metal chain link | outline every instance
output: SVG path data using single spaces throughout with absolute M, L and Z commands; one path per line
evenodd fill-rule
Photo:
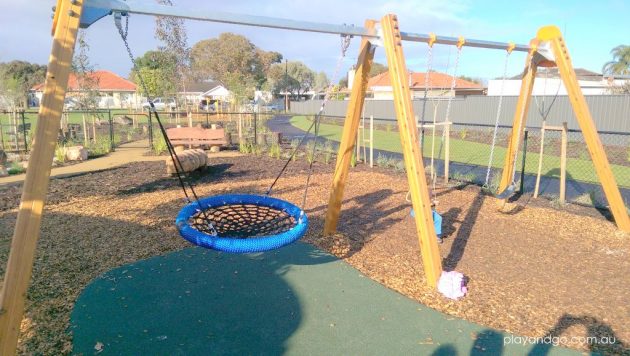
M 129 14 L 126 14 L 125 28 L 124 31 L 121 22 L 122 13 L 118 12 L 114 14 L 115 25 L 122 39 L 127 52 L 132 64 L 132 70 L 137 73 L 137 77 L 140 82 L 143 91 L 148 100 L 150 109 L 155 115 L 162 134 L 164 138 L 176 172 L 179 182 L 187 201 L 192 202 L 187 192 L 180 168 L 183 167 L 179 158 L 176 154 L 156 111 L 155 107 L 149 95 L 148 88 L 141 73 L 139 71 L 127 38 L 128 34 Z M 207 218 L 207 215 L 202 206 L 191 182 L 187 182 L 192 195 L 199 208 L 197 210 Z M 215 237 L 218 233 L 214 226 L 210 223 L 207 224 Z
M 450 93 L 452 93 L 453 94 L 449 96 L 447 103 L 446 113 L 445 117 L 445 121 L 449 120 L 450 113 L 453 97 L 454 99 L 455 94 L 454 90 L 456 85 L 457 77 L 456 78 L 460 57 L 461 57 L 462 47 L 458 47 L 455 63 L 452 78 L 450 89 Z
M 504 96 L 505 82 L 507 78 L 508 63 L 511 53 L 509 50 L 506 54 L 504 62 L 504 69 L 501 84 L 500 94 L 498 104 L 495 122 L 490 154 L 487 169 L 484 186 L 486 188 L 488 188 L 489 181 L 492 163 L 496 144 L 496 140 L 498 131 L 499 122 L 502 110 L 502 105 Z
M 424 126 L 426 114 L 427 97 L 429 89 L 429 77 L 432 69 L 433 53 L 432 49 L 433 45 L 429 45 L 427 57 L 427 63 L 426 65 L 427 69 L 425 74 L 425 78 L 424 89 L 425 87 L 423 98 L 423 103 L 421 119 L 421 123 L 422 127 L 420 129 L 420 144 L 421 152 L 423 152 L 424 146 Z
M 316 150 L 316 144 L 318 139 L 321 116 L 332 93 L 332 90 L 339 74 L 340 69 L 346 56 L 347 50 L 351 42 L 352 36 L 346 35 L 341 35 L 341 53 L 334 71 L 323 101 L 321 106 L 314 120 L 314 143 L 312 146 L 311 155 L 312 159 L 309 165 L 309 169 L 308 173 L 302 201 L 302 213 L 304 212 L 306 204 L 308 190 L 312 173 L 312 169 Z

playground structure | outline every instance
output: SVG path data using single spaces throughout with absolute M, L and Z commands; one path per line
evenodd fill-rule
M 346 180 L 359 125 L 368 76 L 376 46 L 385 48 L 394 94 L 396 112 L 415 217 L 417 231 L 428 285 L 435 286 L 442 271 L 431 215 L 429 194 L 419 147 L 417 124 L 412 111 L 407 72 L 402 46 L 402 40 L 441 44 L 521 51 L 528 52 L 523 80 L 499 191 L 506 191 L 513 182 L 516 160 L 537 66 L 558 66 L 573 106 L 615 220 L 621 230 L 630 231 L 630 221 L 590 114 L 576 80 L 572 65 L 559 30 L 552 26 L 542 28 L 528 46 L 430 35 L 402 33 L 395 15 L 387 15 L 379 21 L 367 20 L 364 27 L 339 26 L 214 12 L 205 14 L 175 7 L 143 4 L 135 1 L 124 2 L 100 0 L 58 0 L 53 25 L 53 45 L 30 165 L 43 168 L 28 171 L 24 187 L 1 296 L 0 337 L 0 354 L 14 354 L 24 307 L 25 294 L 30 280 L 36 244 L 39 236 L 42 214 L 56 138 L 78 27 L 86 26 L 111 13 L 132 13 L 182 17 L 192 19 L 296 30 L 338 34 L 346 36 L 363 36 L 356 73 L 337 161 L 326 219 L 324 233 L 331 233 L 336 230 Z

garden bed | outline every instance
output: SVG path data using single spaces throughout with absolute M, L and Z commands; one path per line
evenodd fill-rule
M 371 278 L 434 309 L 494 328 L 532 337 L 549 335 L 567 337 L 567 346 L 583 350 L 596 350 L 614 353 L 630 352 L 630 310 L 628 304 L 630 237 L 617 231 L 614 225 L 590 208 L 572 207 L 572 212 L 552 209 L 546 200 L 531 200 L 528 205 L 512 204 L 504 214 L 497 210 L 497 200 L 481 193 L 478 187 L 462 185 L 437 190 L 438 210 L 444 217 L 445 242 L 440 248 L 444 266 L 464 273 L 469 279 L 469 295 L 460 301 L 450 301 L 426 286 L 413 219 L 409 217 L 410 204 L 404 200 L 408 188 L 405 173 L 359 165 L 352 169 L 348 178 L 338 233 L 332 237 L 321 236 L 333 165 L 316 162 L 306 209 L 312 224 L 304 240 L 337 255 Z M 177 234 L 173 221 L 184 201 L 176 179 L 165 175 L 164 162 L 141 162 L 100 172 L 51 181 L 28 301 L 19 348 L 22 354 L 57 354 L 71 352 L 71 337 L 68 333 L 70 312 L 79 293 L 95 277 L 114 267 L 190 246 Z M 213 159 L 207 172 L 195 174 L 199 195 L 245 192 L 263 193 L 285 162 L 264 156 L 247 155 L 242 157 Z M 0 270 L 4 273 L 21 185 L 0 187 L 0 199 L 7 202 L 5 209 L 0 208 Z M 300 203 L 308 168 L 304 159 L 291 164 L 275 189 L 275 196 Z M 614 345 L 571 342 L 573 336 L 615 337 Z

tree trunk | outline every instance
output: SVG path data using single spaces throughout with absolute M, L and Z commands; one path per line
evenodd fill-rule
M 83 113 L 82 116 L 83 127 L 84 141 L 84 146 L 86 146 L 87 148 L 89 141 L 89 132 L 87 128 L 86 118 L 85 117 L 85 113 Z

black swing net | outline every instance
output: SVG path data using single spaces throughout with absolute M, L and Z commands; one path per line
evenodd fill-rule
M 267 236 L 280 234 L 291 230 L 297 224 L 297 220 L 287 212 L 273 208 L 265 206 L 250 204 L 230 204 L 211 208 L 198 212 L 191 217 L 191 226 L 201 232 L 211 235 L 215 234 L 222 237 L 235 238 L 247 238 Z

